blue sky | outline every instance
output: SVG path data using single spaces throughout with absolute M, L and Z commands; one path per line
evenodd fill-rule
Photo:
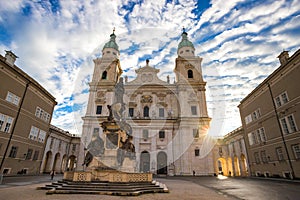
M 85 0 L 48 0 L 38 1 L 18 0 L 10 1 L 0 0 L 0 53 L 4 55 L 4 50 L 11 50 L 19 57 L 16 64 L 27 73 L 34 78 L 52 94 L 56 97 L 58 103 L 53 114 L 52 124 L 71 132 L 81 134 L 82 118 L 85 114 L 88 96 L 88 86 L 93 70 L 93 59 L 100 55 L 103 46 L 108 40 L 113 28 L 116 27 L 117 42 L 121 53 L 120 57 L 121 65 L 126 75 L 132 80 L 135 76 L 135 70 L 144 64 L 146 59 L 150 59 L 150 64 L 160 69 L 159 77 L 165 81 L 168 74 L 174 81 L 174 69 L 178 43 L 184 26 L 189 35 L 189 39 L 194 43 L 197 55 L 203 58 L 202 67 L 203 76 L 207 84 L 207 100 L 209 113 L 213 120 L 211 134 L 216 135 L 223 135 L 242 125 L 237 107 L 242 99 L 279 66 L 277 56 L 284 50 L 288 50 L 291 56 L 299 47 L 300 25 L 300 0 L 231 0 L 226 2 L 221 0 L 201 1 L 183 0 L 151 1 L 145 0 L 141 1 L 113 0 L 104 1 L 96 0 L 91 1 Z

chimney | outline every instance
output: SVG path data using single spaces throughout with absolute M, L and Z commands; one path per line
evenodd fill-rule
M 16 58 L 19 58 L 11 51 L 4 51 L 6 52 L 5 56 L 6 60 L 6 63 L 10 65 L 10 66 L 14 66 L 14 62 L 16 61 Z
M 278 57 L 281 64 L 282 65 L 286 64 L 289 58 L 289 56 L 288 51 L 283 51 Z

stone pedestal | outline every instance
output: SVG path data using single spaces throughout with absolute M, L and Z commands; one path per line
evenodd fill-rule
M 64 180 L 66 180 L 76 182 L 88 182 L 99 181 L 115 183 L 138 182 L 152 182 L 153 178 L 151 173 L 130 173 L 122 172 L 114 170 L 101 170 L 93 169 L 92 171 L 88 171 L 84 172 L 85 171 L 79 172 L 65 172 L 64 175 Z
M 119 169 L 119 171 L 126 172 L 134 173 L 136 171 L 135 167 L 136 165 L 136 161 L 134 160 L 132 160 L 127 157 L 125 157 L 123 163 L 123 164 Z

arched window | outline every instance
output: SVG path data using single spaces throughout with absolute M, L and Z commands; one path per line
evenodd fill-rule
M 107 79 L 107 71 L 104 71 L 102 74 L 102 79 Z
M 144 108 L 144 117 L 149 117 L 149 108 L 150 107 L 146 106 Z
M 193 78 L 193 71 L 192 70 L 188 70 L 188 78 Z

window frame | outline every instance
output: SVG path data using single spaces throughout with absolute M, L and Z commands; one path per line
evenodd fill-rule
M 191 105 L 191 115 L 195 116 L 196 114 L 197 116 L 197 106 L 195 105 Z
M 255 163 L 258 164 L 262 163 L 260 161 L 259 152 L 254 152 Z
M 145 141 L 146 140 L 149 138 L 149 130 L 147 129 L 143 129 L 142 133 L 142 137 Z
M 267 163 L 268 162 L 266 154 L 266 151 L 264 150 L 260 152 L 261 155 L 261 159 L 263 163 Z
M 253 121 L 252 116 L 251 114 L 250 114 L 246 116 L 245 119 L 245 123 L 248 124 L 252 122 Z
M 143 111 L 143 117 L 148 118 L 150 115 L 149 116 L 150 112 L 150 108 L 148 106 L 144 106 Z
M 101 105 L 96 105 L 96 115 L 101 115 L 102 113 L 103 106 Z
M 298 131 L 297 125 L 293 114 L 292 114 L 285 116 L 280 119 L 280 123 L 282 130 L 284 134 L 289 134 L 294 133 Z
M 37 150 L 35 150 L 33 156 L 32 160 L 38 160 L 39 155 L 39 151 Z
M 278 147 L 274 150 L 276 150 L 276 153 L 278 161 L 280 161 L 280 162 L 285 160 L 284 157 L 283 150 L 282 152 L 282 147 Z
M 295 159 L 298 159 L 296 160 L 300 159 L 300 145 L 299 144 L 295 144 L 291 146 L 292 148 L 292 150 L 294 154 Z M 297 147 L 297 149 L 294 148 Z
M 159 133 L 159 139 L 165 139 L 165 131 L 164 130 L 160 130 Z
M 25 158 L 25 160 L 31 160 L 32 155 L 33 151 L 33 149 L 28 148 Z
M 289 98 L 287 92 L 288 91 L 285 91 L 281 93 L 273 99 L 275 100 L 274 101 L 277 108 L 282 106 L 289 102 Z
M 17 106 L 19 105 L 20 101 L 20 97 L 13 93 L 9 91 L 8 91 L 5 99 L 6 101 L 11 103 Z
M 45 139 L 47 134 L 46 131 L 39 129 L 38 138 L 37 137 L 38 142 L 43 143 L 44 143 Z
M 134 108 L 130 108 L 132 107 L 128 108 L 128 117 L 134 117 Z
M 3 131 L 3 132 L 10 133 L 11 126 L 13 122 L 14 119 L 12 118 L 13 117 L 7 116 L 5 125 Z
M 16 146 L 11 146 L 11 149 L 8 157 L 12 158 L 16 158 L 18 150 L 18 147 Z
M 193 70 L 191 69 L 190 69 L 187 71 L 188 79 L 193 79 L 194 78 L 193 74 Z
M 200 149 L 198 148 L 197 147 L 194 151 L 195 157 L 199 157 L 200 155 Z
M 106 70 L 102 72 L 101 79 L 103 80 L 107 80 L 107 71 Z
M 165 116 L 165 109 L 163 108 L 159 108 L 159 117 L 164 118 Z

